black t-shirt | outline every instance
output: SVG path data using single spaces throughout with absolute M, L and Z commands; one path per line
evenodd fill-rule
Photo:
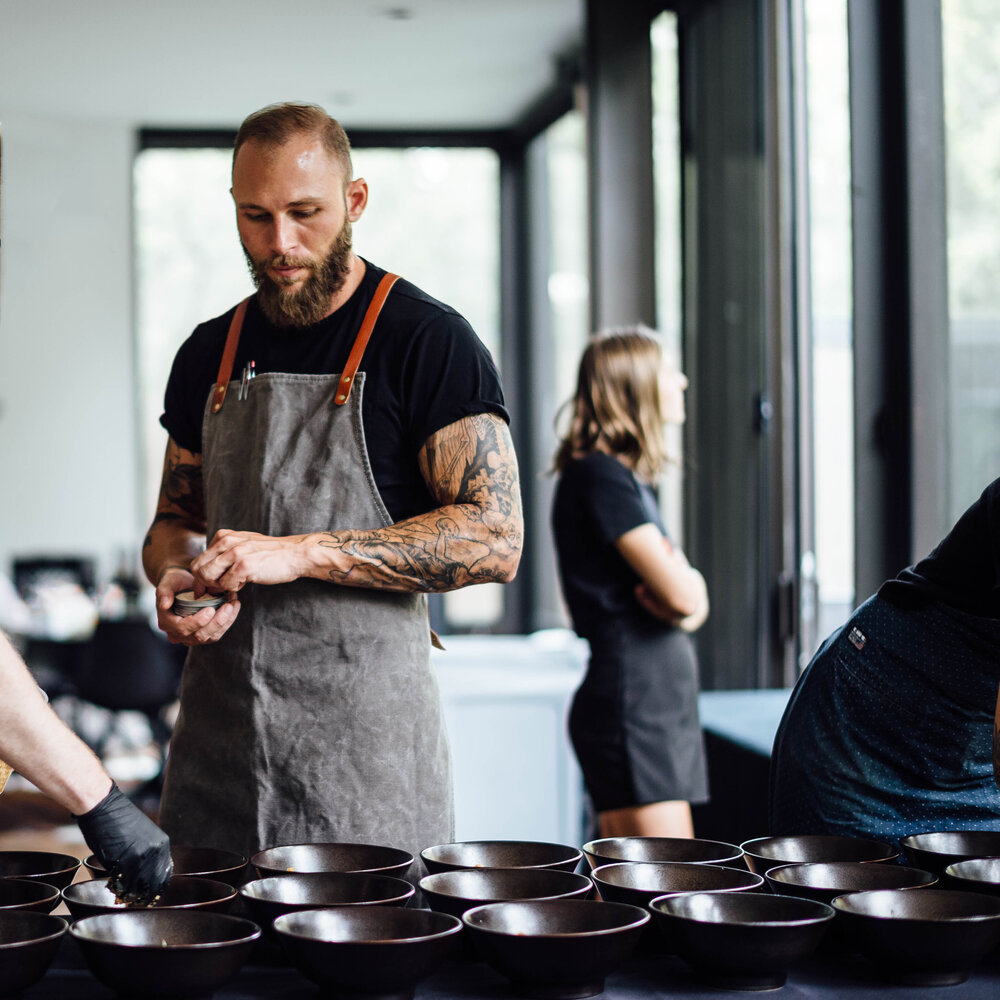
M 436 506 L 420 474 L 417 459 L 420 448 L 433 433 L 464 417 L 490 411 L 509 421 L 497 369 L 489 353 L 462 315 L 401 279 L 393 287 L 380 314 L 359 369 L 366 373 L 361 416 L 374 479 L 388 510 L 395 521 L 428 511 Z M 261 313 L 255 296 L 249 303 L 232 372 L 239 373 L 252 359 L 257 373 L 338 374 L 343 369 L 366 310 L 385 271 L 367 262 L 363 279 L 349 300 L 330 316 L 307 328 L 274 328 Z M 234 308 L 225 314 L 198 326 L 176 354 L 165 394 L 165 410 L 160 421 L 177 445 L 200 454 L 202 425 L 207 397 L 214 385 Z
M 916 609 L 930 601 L 936 601 L 964 612 L 982 617 L 1000 619 L 1000 478 L 986 488 L 979 498 L 962 516 L 948 534 L 930 555 L 903 571 L 895 578 L 882 585 L 878 593 L 898 606 Z
M 651 487 L 641 482 L 620 462 L 610 455 L 595 452 L 570 462 L 561 472 L 555 491 L 551 517 L 562 589 L 576 632 L 585 638 L 613 618 L 638 609 L 633 591 L 640 578 L 615 547 L 615 541 L 630 530 L 646 523 L 654 523 L 663 531 L 655 494 Z

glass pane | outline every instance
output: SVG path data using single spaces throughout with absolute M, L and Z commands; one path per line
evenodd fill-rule
M 367 180 L 371 197 L 363 219 L 353 228 L 356 251 L 379 266 L 400 274 L 428 293 L 453 307 L 466 317 L 500 365 L 499 242 L 499 158 L 489 149 L 416 148 L 396 149 L 363 148 L 353 150 L 354 174 Z
M 847 0 L 805 0 L 806 32 L 811 309 L 813 366 L 812 375 L 813 465 L 815 504 L 815 570 L 818 587 L 817 637 L 821 640 L 845 620 L 854 602 L 853 359 L 851 237 L 851 196 L 847 24 Z M 809 554 L 805 554 L 806 572 L 811 568 Z M 814 651 L 802 650 L 807 659 Z
M 589 289 L 588 272 L 586 130 L 584 115 L 579 111 L 570 111 L 544 132 L 548 200 L 549 266 L 547 289 L 553 345 L 555 397 L 560 403 L 570 398 L 575 390 L 578 363 L 589 334 Z
M 1000 185 L 1000 27 L 995 0 L 942 0 L 946 148 L 950 369 L 950 468 L 949 523 L 953 523 L 1000 470 L 1000 291 Z
M 148 149 L 137 154 L 133 171 L 135 214 L 134 221 L 138 328 L 137 353 L 141 431 L 144 453 L 144 485 L 143 508 L 151 519 L 159 489 L 166 435 L 158 423 L 163 407 L 163 394 L 174 353 L 198 323 L 223 313 L 253 291 L 237 233 L 232 200 L 229 194 L 231 151 L 227 149 Z
M 681 336 L 682 323 L 681 218 L 681 162 L 679 120 L 679 83 L 677 17 L 673 12 L 664 12 L 654 19 L 651 29 L 654 183 L 655 217 L 654 221 L 657 328 L 664 337 L 666 349 L 679 369 L 683 370 Z M 682 545 L 682 509 L 683 427 L 672 425 L 667 428 L 668 446 L 676 461 L 667 472 L 660 487 L 661 505 L 668 532 Z

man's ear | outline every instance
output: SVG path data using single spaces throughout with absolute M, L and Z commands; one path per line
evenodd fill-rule
M 353 223 L 359 220 L 366 208 L 368 197 L 368 185 L 364 178 L 357 178 L 348 184 L 345 191 L 345 197 L 348 220 Z

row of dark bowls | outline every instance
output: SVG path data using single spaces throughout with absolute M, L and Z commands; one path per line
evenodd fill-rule
M 927 889 L 939 872 L 946 880 L 963 879 L 986 891 L 1000 892 L 1000 858 L 972 861 L 970 856 L 1000 852 L 1000 833 L 923 834 L 903 846 L 912 862 L 920 849 L 931 854 L 923 870 L 888 864 L 896 855 L 888 845 L 842 837 L 764 838 L 738 846 L 709 841 L 632 837 L 590 842 L 582 851 L 560 845 L 487 841 L 431 847 L 420 854 L 430 873 L 419 883 L 431 911 L 404 909 L 415 889 L 399 877 L 414 859 L 403 851 L 369 845 L 302 845 L 270 849 L 250 859 L 260 878 L 242 885 L 238 894 L 256 922 L 282 940 L 299 969 L 326 987 L 387 994 L 407 992 L 451 951 L 463 925 L 479 953 L 526 993 L 584 997 L 600 990 L 605 976 L 634 948 L 654 920 L 665 943 L 716 985 L 756 988 L 779 986 L 790 962 L 814 949 L 834 916 L 831 900 L 861 949 L 888 966 L 892 977 L 924 983 L 958 981 L 975 958 L 1000 942 L 1000 903 L 962 892 Z M 95 975 L 114 989 L 182 996 L 205 992 L 210 975 L 234 976 L 260 934 L 252 921 L 200 910 L 229 907 L 248 872 L 245 859 L 198 848 L 173 848 L 176 868 L 202 877 L 177 876 L 154 910 L 84 917 L 72 928 Z M 20 909 L 0 920 L 0 993 L 14 992 L 4 961 L 18 945 L 34 939 L 53 950 L 67 922 Z M 70 885 L 80 861 L 63 855 L 62 890 L 45 896 L 52 904 L 63 898 L 76 918 L 93 906 L 116 906 L 103 881 Z M 11 866 L 13 852 L 0 852 L 0 876 L 15 876 L 18 887 L 50 877 L 60 868 L 39 851 Z M 586 856 L 591 878 L 572 872 Z M 375 971 L 392 972 L 397 982 L 381 981 Z M 923 887 L 919 894 L 895 888 L 900 884 Z M 9 885 L 0 879 L 0 909 Z M 101 873 L 93 859 L 86 859 L 92 874 Z M 765 880 L 776 894 L 759 892 Z M 602 900 L 589 899 L 596 884 Z M 184 983 L 174 973 L 188 969 Z M 197 951 L 203 962 L 187 961 Z M 353 969 L 357 982 L 344 982 Z

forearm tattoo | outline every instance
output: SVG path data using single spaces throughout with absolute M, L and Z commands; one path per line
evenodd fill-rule
M 505 423 L 494 415 L 481 414 L 463 419 L 432 436 L 421 451 L 420 462 L 422 473 L 440 508 L 379 530 L 326 532 L 319 544 L 339 550 L 350 557 L 351 567 L 346 571 L 330 571 L 330 580 L 354 586 L 440 592 L 476 583 L 505 582 L 514 576 L 524 536 L 517 465 Z
M 159 525 L 171 523 L 197 531 L 204 532 L 203 472 L 200 464 L 184 460 L 172 444 L 167 450 L 165 461 L 159 501 L 157 510 L 143 544 L 144 550 L 154 543 L 154 534 Z

